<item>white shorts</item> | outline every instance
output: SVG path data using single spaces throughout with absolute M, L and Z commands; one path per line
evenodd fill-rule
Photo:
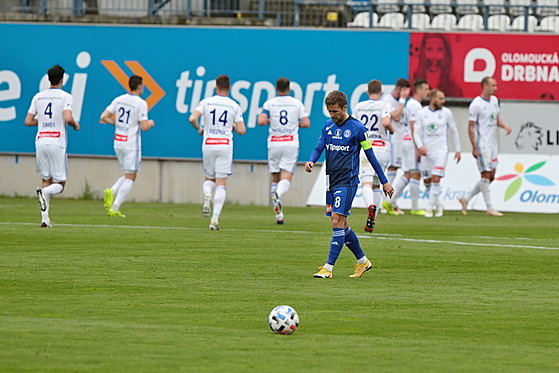
M 137 173 L 140 169 L 141 157 L 141 153 L 140 149 L 135 149 L 119 148 L 115 147 L 115 152 L 118 160 L 121 166 L 122 171 L 126 173 Z
M 203 150 L 203 162 L 204 174 L 206 178 L 210 179 L 223 178 L 227 178 L 232 172 L 232 149 L 230 148 L 228 149 L 207 149 Z
M 363 151 L 361 151 L 360 160 L 360 179 L 362 183 L 371 183 L 375 185 L 380 185 L 380 181 L 372 166 Z M 373 151 L 383 171 L 385 172 L 387 167 L 390 160 L 390 147 L 372 147 Z
M 402 171 L 407 172 L 414 172 L 419 170 L 419 165 L 417 159 L 417 153 L 415 145 L 413 141 L 410 136 L 410 140 L 404 140 L 402 143 L 402 152 L 401 165 Z
M 496 146 L 482 146 L 480 149 L 480 154 L 478 154 L 477 162 L 478 168 L 480 172 L 486 172 L 491 171 L 496 169 L 498 164 L 498 150 Z
M 420 166 L 423 179 L 430 179 L 433 175 L 443 177 L 445 176 L 445 170 L 448 159 L 448 152 L 438 152 L 434 153 L 430 153 L 426 156 L 422 156 Z
M 402 160 L 403 146 L 402 142 L 401 135 L 393 135 L 391 138 L 391 142 L 389 166 L 391 167 L 402 168 Z
M 37 171 L 41 176 L 44 181 L 52 178 L 53 182 L 65 182 L 67 179 L 67 169 L 68 171 L 66 148 L 60 146 L 55 144 L 36 144 L 36 167 Z
M 268 168 L 270 173 L 279 173 L 282 169 L 293 174 L 296 168 L 299 151 L 299 146 L 275 146 L 268 148 Z

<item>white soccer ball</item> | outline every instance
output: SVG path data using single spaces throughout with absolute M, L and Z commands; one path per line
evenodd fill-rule
M 269 315 L 268 319 L 269 325 L 272 331 L 277 334 L 292 334 L 297 328 L 299 324 L 299 318 L 297 313 L 291 306 L 282 305 L 274 308 Z

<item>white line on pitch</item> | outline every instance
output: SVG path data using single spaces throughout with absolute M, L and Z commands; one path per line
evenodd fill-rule
M 419 242 L 445 244 L 465 245 L 470 246 L 501 247 L 534 249 L 551 250 L 559 250 L 559 248 L 555 247 L 501 244 L 491 243 L 479 243 L 455 241 L 435 240 L 412 238 L 406 238 L 399 234 L 376 234 L 369 236 L 358 235 L 358 238 L 363 239 L 397 240 L 409 242 Z M 140 226 L 120 225 L 98 224 L 56 224 L 56 226 L 71 227 L 117 228 L 120 229 L 124 228 L 133 229 L 150 229 L 173 230 L 207 230 L 207 228 L 179 227 L 153 226 Z M 242 229 L 223 229 L 223 231 L 242 231 L 266 233 L 279 233 L 302 234 L 319 234 L 324 235 L 324 232 L 297 231 L 291 230 Z M 0 222 L 0 225 L 38 225 L 35 223 Z M 484 236 L 489 239 L 502 239 L 498 237 L 492 237 Z

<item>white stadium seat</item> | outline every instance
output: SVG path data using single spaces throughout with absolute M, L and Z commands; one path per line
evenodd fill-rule
M 398 29 L 404 27 L 404 15 L 400 13 L 387 13 L 381 17 L 377 26 L 379 27 L 386 28 Z
M 512 22 L 508 29 L 508 30 L 515 31 L 524 31 L 525 23 L 525 17 L 523 16 L 517 16 Z M 534 16 L 528 16 L 528 32 L 534 32 L 535 29 L 537 25 L 537 18 Z
M 505 4 L 505 0 L 483 0 L 483 5 L 487 5 L 488 13 L 490 15 L 492 15 L 505 14 L 506 12 L 504 5 Z M 481 15 L 485 11 L 485 7 L 483 7 L 482 10 Z
M 498 31 L 502 32 L 506 31 L 509 27 L 511 22 L 510 23 L 510 18 L 506 15 L 492 15 L 488 17 L 488 30 L 494 31 Z
M 552 32 L 559 33 L 559 16 L 549 16 L 541 19 L 540 24 L 540 25 L 535 29 L 539 31 Z
M 399 12 L 400 10 L 399 6 L 393 4 L 397 2 L 398 1 L 390 0 L 378 0 L 377 2 L 376 11 L 380 13 L 392 13 Z
M 409 6 L 411 6 L 412 13 L 425 13 L 426 11 L 426 6 L 425 8 L 426 1 L 422 0 L 404 0 L 403 3 Z M 406 6 L 403 7 L 403 11 L 406 15 L 409 8 Z
M 428 14 L 424 13 L 415 13 L 411 15 L 411 29 L 424 30 L 429 26 L 430 22 L 430 18 Z M 407 28 L 409 27 L 407 19 L 403 27 Z
M 508 9 L 509 11 L 509 15 L 518 16 L 524 16 L 526 7 L 531 5 L 531 0 L 509 0 L 511 6 L 513 6 Z M 528 12 L 527 14 L 529 15 L 533 13 L 531 8 L 527 8 Z
M 477 5 L 477 0 L 456 0 L 456 6 L 457 4 L 456 11 L 457 15 L 471 14 L 475 14 L 479 15 L 479 8 Z
M 451 0 L 431 0 L 429 10 L 431 14 L 439 14 L 448 13 L 448 14 L 452 13 Z
M 549 16 L 558 15 L 559 13 L 559 0 L 536 0 L 536 4 L 538 7 L 536 10 L 536 14 L 540 16 Z
M 478 31 L 484 29 L 484 21 L 482 16 L 478 14 L 466 14 L 459 19 L 455 29 L 459 30 L 468 31 Z
M 456 16 L 452 14 L 437 14 L 433 19 L 429 27 L 430 29 L 439 30 L 445 30 L 449 31 L 454 29 L 456 25 Z
M 370 13 L 368 12 L 359 12 L 355 17 L 353 21 L 347 23 L 347 27 L 370 27 Z M 373 26 L 376 26 L 378 22 L 378 16 L 376 13 L 372 13 L 373 19 Z

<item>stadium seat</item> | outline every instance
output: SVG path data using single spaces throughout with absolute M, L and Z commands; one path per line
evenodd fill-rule
M 427 29 L 430 23 L 430 18 L 428 14 L 424 13 L 415 13 L 411 15 L 411 23 L 412 29 L 423 30 Z M 409 28 L 408 22 L 407 18 L 406 21 L 404 25 L 405 28 Z
M 495 31 L 505 32 L 510 26 L 510 18 L 506 15 L 501 15 L 492 15 L 488 17 L 488 30 Z
M 559 16 L 549 16 L 541 19 L 540 24 L 536 29 L 537 31 L 552 32 L 559 33 Z
M 477 4 L 477 0 L 456 0 L 456 14 L 458 15 L 475 14 L 479 15 L 479 8 Z
M 432 14 L 443 14 L 448 13 L 448 14 L 452 13 L 451 0 L 431 0 L 430 3 L 429 12 Z
M 426 11 L 425 3 L 427 3 L 423 0 L 404 0 L 403 3 L 407 5 L 402 8 L 403 13 L 407 14 L 408 10 L 408 6 L 411 6 L 411 9 L 412 13 L 425 13 Z
M 527 13 L 525 13 L 526 7 L 529 7 L 531 4 L 531 0 L 509 0 L 511 7 L 507 10 L 509 10 L 509 15 L 514 16 L 523 16 Z M 533 12 L 531 8 L 528 8 L 528 15 L 532 14 Z
M 525 17 L 523 16 L 517 16 L 512 22 L 508 29 L 508 30 L 513 31 L 525 31 Z M 534 16 L 528 16 L 528 32 L 534 32 L 535 29 L 537 25 L 537 18 Z
M 400 13 L 387 13 L 381 17 L 377 26 L 381 28 L 389 28 L 396 29 L 403 28 L 404 26 L 404 15 Z
M 484 8 L 488 8 L 488 14 L 491 15 L 496 15 L 505 14 L 506 12 L 504 5 L 505 5 L 505 0 L 483 0 L 482 4 L 488 7 L 486 7 L 482 8 L 482 15 L 484 11 Z
M 437 14 L 433 19 L 430 24 L 428 28 L 436 30 L 446 30 L 448 31 L 454 29 L 456 25 L 456 16 L 452 14 Z
M 400 9 L 398 5 L 394 5 L 396 1 L 392 0 L 378 0 L 377 2 L 376 11 L 382 14 L 387 13 L 396 13 L 400 11 Z
M 470 31 L 478 31 L 483 29 L 484 25 L 484 21 L 482 16 L 478 14 L 466 14 L 459 19 L 455 29 L 459 30 Z
M 536 10 L 536 14 L 539 16 L 551 16 L 558 15 L 559 13 L 559 0 L 536 0 L 536 4 L 538 7 Z
M 370 13 L 368 12 L 359 12 L 355 17 L 353 21 L 347 23 L 347 27 L 370 27 Z M 376 13 L 372 13 L 373 19 L 373 26 L 376 26 L 378 22 L 378 16 Z

